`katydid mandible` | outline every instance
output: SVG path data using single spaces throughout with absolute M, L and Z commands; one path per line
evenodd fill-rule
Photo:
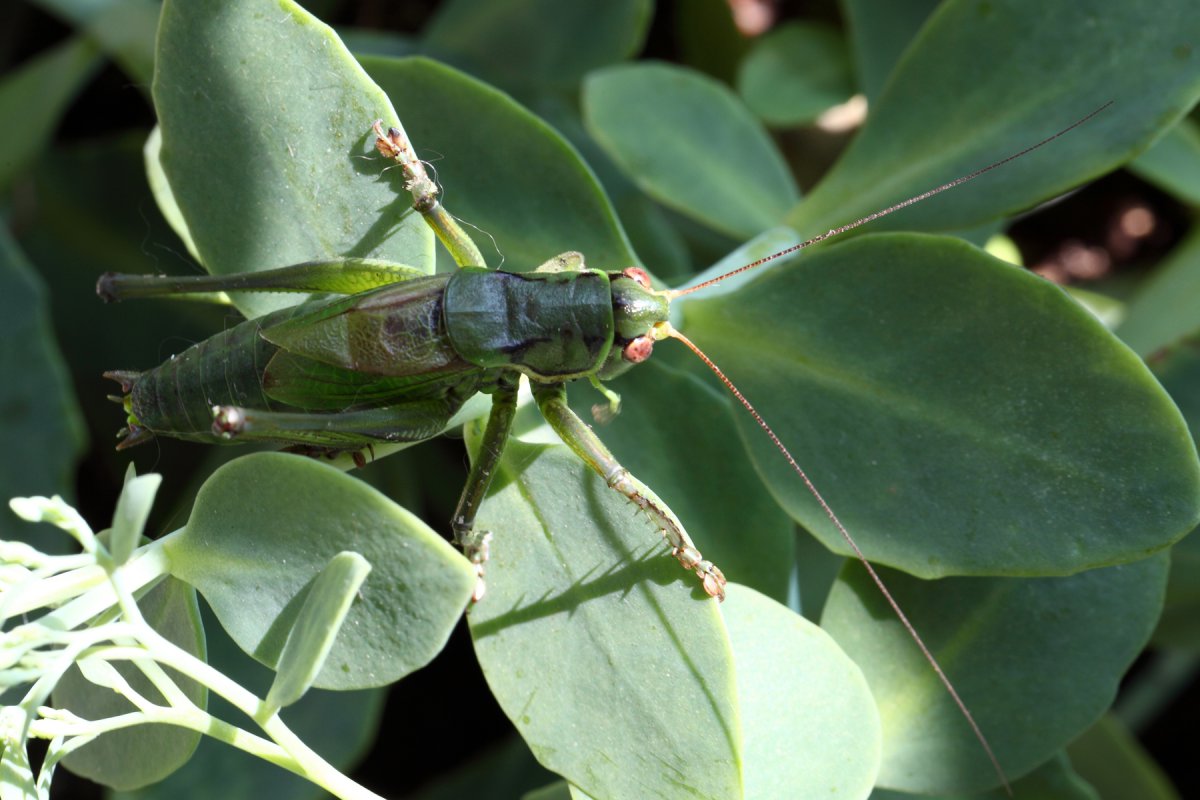
M 472 240 L 438 201 L 438 189 L 414 153 L 402 128 L 375 126 L 377 150 L 401 168 L 416 211 L 422 215 L 460 267 L 455 273 L 428 276 L 394 264 L 361 259 L 315 262 L 242 275 L 169 277 L 105 274 L 96 289 L 106 301 L 197 292 L 238 291 L 285 291 L 335 294 L 242 323 L 197 344 L 158 367 L 143 372 L 113 371 L 104 375 L 121 383 L 127 419 L 118 450 L 160 435 L 209 443 L 257 441 L 281 444 L 313 455 L 351 452 L 361 465 L 361 452 L 383 442 L 419 442 L 438 435 L 467 400 L 480 391 L 493 397 L 479 455 L 472 465 L 452 521 L 454 537 L 479 577 L 473 600 L 482 600 L 491 533 L 474 529 L 475 518 L 500 459 L 513 422 L 520 376 L 528 378 L 541 414 L 562 440 L 612 487 L 645 512 L 661 532 L 680 565 L 698 576 L 707 595 L 723 600 L 726 580 L 720 569 L 702 556 L 676 517 L 655 494 L 620 465 L 597 436 L 566 404 L 565 382 L 585 378 L 605 394 L 612 412 L 618 400 L 602 384 L 650 357 L 654 343 L 668 337 L 682 341 L 710 367 L 768 435 L 860 559 L 973 728 L 1003 780 L 1003 774 L 983 736 L 940 667 L 837 516 L 779 438 L 725 374 L 667 321 L 670 301 L 862 225 L 968 181 L 1044 145 L 1099 114 L 1106 105 L 1046 139 L 986 167 L 687 290 L 654 290 L 646 272 L 637 266 L 611 272 L 585 268 L 581 254 L 565 252 L 527 274 L 489 270 Z

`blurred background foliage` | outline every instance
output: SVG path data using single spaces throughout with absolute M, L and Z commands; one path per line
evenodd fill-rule
M 149 97 L 158 6 L 151 0 L 8 0 L 0 8 L 0 210 L 6 224 L 0 228 L 0 447 L 0 496 L 62 493 L 98 528 L 106 526 L 129 457 L 112 450 L 120 415 L 104 398 L 114 388 L 99 377 L 103 369 L 152 365 L 238 319 L 233 311 L 200 303 L 134 303 L 105 308 L 91 290 L 101 271 L 194 273 L 197 265 L 159 213 L 146 180 L 141 149 L 155 121 Z M 581 3 L 310 0 L 304 6 L 337 29 L 352 51 L 363 56 L 421 54 L 439 58 L 508 92 L 567 136 L 596 169 L 641 259 L 661 278 L 682 277 L 718 259 L 756 226 L 753 219 L 714 233 L 632 184 L 588 136 L 580 112 L 580 83 L 589 72 L 621 58 L 654 58 L 688 66 L 728 85 L 764 123 L 806 192 L 842 151 L 906 44 L 937 5 L 936 1 L 779 3 L 708 0 L 614 3 L 594 15 Z M 1200 426 L 1200 238 L 1193 226 L 1200 195 L 1200 129 L 1188 116 L 1140 159 L 1057 202 L 1013 220 L 994 246 L 1048 279 L 1068 285 L 1152 366 L 1193 427 Z M 355 777 L 390 797 L 421 787 L 418 797 L 515 797 L 553 780 L 533 761 L 485 687 L 466 637 L 460 630 L 435 669 L 422 670 L 384 694 L 319 695 L 296 727 L 338 751 L 335 761 L 360 765 Z M 1166 608 L 1151 651 L 1137 663 L 1114 714 L 1070 747 L 1073 765 L 1108 797 L 1200 797 L 1200 779 L 1194 766 L 1195 722 L 1200 705 L 1200 541 L 1191 536 L 1175 548 Z M 442 439 L 371 466 L 363 476 L 441 531 L 462 483 L 427 475 L 466 475 L 461 443 Z M 135 456 L 140 470 L 167 474 L 149 530 L 165 532 L 179 526 L 201 480 L 238 452 L 159 440 Z M 313 787 L 230 751 L 206 746 L 166 789 L 150 787 L 136 796 L 206 794 L 190 777 L 228 775 L 224 796 L 309 797 Z M 209 627 L 212 659 L 265 685 L 266 675 Z M 406 762 L 423 770 L 394 775 L 392 729 L 405 729 Z M 61 796 L 99 796 L 99 788 L 63 775 L 56 787 Z M 0 537 L 27 537 L 29 531 L 6 511 L 0 514 Z M 329 725 L 350 703 L 362 706 L 350 731 Z M 588 37 L 558 36 L 588 14 Z M 61 539 L 47 536 L 39 547 L 61 546 Z

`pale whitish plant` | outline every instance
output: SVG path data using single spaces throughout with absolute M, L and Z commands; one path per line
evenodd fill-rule
M 163 545 L 170 537 L 140 545 L 142 531 L 162 476 L 151 474 L 136 477 L 131 466 L 109 531 L 95 534 L 79 513 L 60 497 L 26 497 L 10 500 L 12 511 L 29 522 L 50 522 L 74 538 L 82 550 L 72 555 L 49 555 L 21 542 L 0 541 L 0 620 L 5 624 L 41 614 L 8 628 L 0 637 L 0 689 L 18 701 L 0 708 L 0 799 L 47 798 L 55 768 L 62 759 L 103 734 L 144 724 L 167 724 L 206 734 L 301 775 L 341 798 L 376 798 L 375 794 L 352 782 L 300 741 L 279 717 L 279 710 L 303 696 L 322 667 L 349 607 L 371 567 L 360 554 L 345 551 L 333 557 L 313 584 L 284 647 L 273 684 L 262 699 L 150 626 L 138 605 L 138 598 L 170 574 Z M 90 684 L 119 694 L 130 703 L 127 713 L 87 720 L 69 710 L 49 705 L 52 694 L 73 664 Z M 217 693 L 259 725 L 262 736 L 212 716 L 206 709 L 207 691 Z M 114 666 L 123 661 L 145 678 L 160 696 L 152 699 L 134 687 L 130 673 Z M 41 768 L 35 774 L 28 750 L 29 739 L 50 740 Z

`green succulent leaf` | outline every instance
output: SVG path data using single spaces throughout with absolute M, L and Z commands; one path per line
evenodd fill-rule
M 1085 572 L 1070 577 L 1029 580 L 965 577 L 926 582 L 884 568 L 880 575 L 958 691 L 1009 777 L 1020 777 L 1042 763 L 1097 719 L 1113 701 L 1122 675 L 1145 644 L 1161 610 L 1168 560 L 1164 554 L 1132 564 Z M 863 669 L 880 709 L 883 726 L 883 764 L 879 779 L 880 786 L 922 794 L 967 794 L 995 787 L 1000 780 L 963 716 L 905 630 L 898 624 L 879 591 L 860 566 L 850 563 L 831 593 L 820 623 Z
M 1200 513 L 1200 465 L 1182 416 L 1140 360 L 1057 287 L 955 239 L 909 234 L 871 235 L 816 251 L 758 277 L 735 293 L 686 302 L 683 328 L 723 367 L 792 451 L 869 558 L 925 577 L 955 574 L 1054 575 L 1136 559 L 1172 543 L 1193 528 Z M 848 555 L 848 547 L 825 513 L 757 426 L 739 416 L 748 449 L 778 500 L 831 549 Z
M 590 74 L 584 84 L 584 116 L 587 127 L 599 144 L 632 181 L 657 200 L 711 228 L 730 235 L 749 237 L 777 224 L 800 196 L 785 162 L 763 128 L 730 89 L 702 75 L 675 66 L 647 63 L 612 67 Z
M 1048 6 L 1035 0 L 949 0 L 940 5 L 905 52 L 871 111 L 866 125 L 834 167 L 786 220 L 808 237 L 889 206 L 1024 149 L 1111 101 L 1112 107 L 1069 135 L 973 182 L 971 190 L 935 197 L 878 222 L 875 226 L 944 231 L 972 227 L 1036 204 L 1127 161 L 1163 133 L 1200 99 L 1200 18 L 1190 0 L 1169 0 L 1155 5 L 1152 15 L 1138 4 L 1114 5 L 1103 0 L 1085 0 Z
M 480 511 L 476 527 L 494 532 L 487 575 L 487 593 L 468 616 L 477 655 L 493 694 L 540 762 L 592 796 L 598 798 L 680 794 L 717 799 L 741 796 L 741 749 L 732 653 L 715 601 L 706 598 L 697 581 L 665 553 L 658 531 L 563 446 L 509 442 L 491 494 Z
M 745 798 L 819 797 L 864 798 L 870 794 L 880 764 L 881 736 L 875 701 L 860 670 L 824 631 L 770 598 L 732 583 L 721 609 L 735 654 L 739 709 L 745 740 Z
M 175 203 L 205 268 L 216 274 L 246 272 L 344 256 L 376 258 L 432 271 L 432 233 L 418 215 L 408 209 L 411 200 L 400 184 L 398 170 L 385 177 L 386 160 L 374 152 L 373 121 L 382 118 L 386 124 L 397 119 L 388 98 L 370 79 L 330 29 L 289 0 L 282 0 L 270 14 L 257 4 L 222 0 L 167 0 L 161 17 L 153 92 L 162 138 L 160 160 Z M 294 296 L 247 295 L 237 299 L 240 310 L 252 317 L 298 301 Z
M 426 664 L 441 650 L 474 587 L 474 572 L 464 558 L 421 521 L 368 486 L 334 468 L 305 457 L 276 453 L 260 453 L 241 458 L 217 470 L 199 491 L 188 526 L 166 545 L 173 573 L 198 588 L 236 642 L 259 661 L 274 668 L 316 578 L 333 557 L 344 550 L 361 554 L 373 568 L 314 684 L 319 688 L 356 689 L 387 685 Z

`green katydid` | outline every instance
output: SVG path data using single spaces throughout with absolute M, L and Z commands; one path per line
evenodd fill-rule
M 835 513 L 772 429 L 724 373 L 667 320 L 670 301 L 857 227 L 959 185 L 1042 146 L 1098 114 L 1104 106 L 1061 131 L 1013 155 L 943 185 L 686 290 L 654 290 L 646 272 L 636 266 L 612 272 L 584 268 L 582 255 L 566 252 L 527 274 L 488 270 L 476 245 L 438 201 L 438 191 L 399 126 L 386 131 L 376 121 L 377 151 L 400 165 L 416 211 L 426 220 L 461 268 L 451 274 L 428 276 L 393 264 L 357 259 L 310 263 L 244 275 L 172 277 L 105 274 L 96 289 L 105 300 L 214 291 L 286 291 L 335 294 L 236 325 L 146 372 L 107 372 L 122 385 L 128 420 L 119 449 L 160 435 L 205 442 L 266 441 L 318 455 L 348 451 L 361 463 L 361 451 L 382 443 L 420 441 L 437 436 L 468 399 L 480 391 L 493 397 L 484 437 L 451 522 L 456 542 L 475 566 L 478 581 L 474 601 L 482 600 L 491 533 L 473 528 L 513 424 L 520 376 L 528 378 L 541 413 L 560 438 L 613 488 L 648 514 L 683 567 L 697 575 L 708 595 L 723 600 L 726 580 L 720 569 L 703 557 L 669 507 L 618 463 L 597 435 L 566 405 L 565 382 L 587 377 L 608 399 L 611 412 L 616 410 L 617 397 L 602 385 L 649 357 L 655 341 L 674 337 L 694 351 L 751 413 L 858 556 L 971 725 L 1003 781 L 1005 776 L 980 730 L 937 663 Z

